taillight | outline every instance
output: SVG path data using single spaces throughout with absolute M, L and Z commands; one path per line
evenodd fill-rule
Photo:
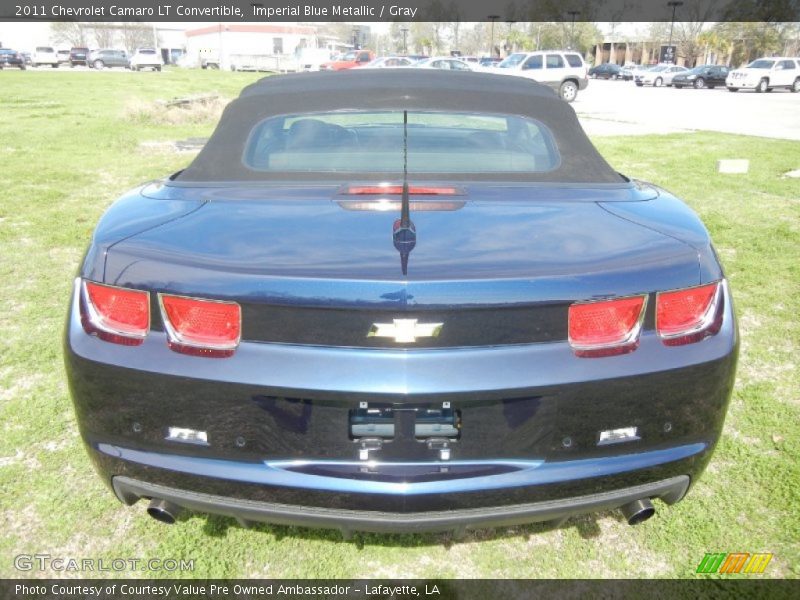
M 84 281 L 82 299 L 82 325 L 87 333 L 93 334 L 106 341 L 124 345 L 140 345 L 148 333 L 150 321 L 149 292 Z
M 721 324 L 720 311 L 718 310 L 721 282 L 713 283 L 681 290 L 657 293 L 656 302 L 656 329 L 664 344 L 669 345 L 681 345 L 698 341 L 718 332 Z
M 569 342 L 576 355 L 582 357 L 596 357 L 617 355 L 633 351 L 638 345 L 648 296 L 642 295 L 617 299 L 573 304 L 569 307 L 568 320 L 568 330 Z
M 241 330 L 241 315 L 240 306 L 234 302 L 215 301 L 162 294 L 160 300 L 165 328 L 167 332 L 169 347 L 178 352 L 197 356 L 220 357 L 231 356 L 239 343 Z

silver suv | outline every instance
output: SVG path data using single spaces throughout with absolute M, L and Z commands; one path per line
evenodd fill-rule
M 573 51 L 548 51 L 520 52 L 510 55 L 495 67 L 501 73 L 526 77 L 550 86 L 567 102 L 572 102 L 577 96 L 578 91 L 586 88 L 588 84 L 588 68 L 580 54 Z

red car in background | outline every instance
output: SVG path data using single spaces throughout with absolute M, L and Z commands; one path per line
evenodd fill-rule
M 364 65 L 375 59 L 375 53 L 370 50 L 352 50 L 343 55 L 339 59 L 324 63 L 320 65 L 320 70 L 333 70 L 335 71 L 349 69 L 358 66 Z

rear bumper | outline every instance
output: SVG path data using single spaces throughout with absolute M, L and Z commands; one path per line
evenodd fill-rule
M 718 334 L 697 344 L 668 348 L 651 332 L 645 332 L 635 353 L 600 359 L 578 359 L 563 342 L 496 347 L 406 351 L 322 347 L 244 342 L 232 358 L 215 360 L 181 355 L 168 349 L 163 332 L 153 331 L 140 347 L 111 345 L 83 332 L 76 301 L 70 312 L 65 347 L 67 374 L 81 432 L 99 473 L 125 503 L 141 497 L 158 497 L 192 509 L 279 523 L 354 528 L 380 521 L 380 531 L 447 529 L 463 524 L 490 525 L 556 519 L 572 514 L 616 507 L 647 496 L 676 502 L 703 471 L 721 431 L 734 379 L 738 341 L 731 303 L 725 287 L 723 326 Z M 405 429 L 407 414 L 445 404 L 460 412 L 463 427 L 447 458 L 417 439 Z M 361 460 L 358 440 L 349 438 L 349 412 L 363 404 L 394 407 L 398 436 Z M 194 445 L 165 439 L 168 426 L 206 431 L 208 443 Z M 600 445 L 599 431 L 636 426 L 638 436 L 623 443 Z
M 136 480 L 125 476 L 118 476 L 113 479 L 113 489 L 121 501 L 131 506 L 141 498 L 155 498 L 169 501 L 188 510 L 222 515 L 235 518 L 244 524 L 261 521 L 284 525 L 340 529 L 344 531 L 363 531 L 380 533 L 399 532 L 410 533 L 468 528 L 511 526 L 525 523 L 561 520 L 573 515 L 618 508 L 630 502 L 644 498 L 658 498 L 668 504 L 676 503 L 687 491 L 690 481 L 688 476 L 677 476 L 662 481 L 600 493 L 542 502 L 504 506 L 405 514 L 401 513 L 335 509 L 250 501 L 176 489 Z

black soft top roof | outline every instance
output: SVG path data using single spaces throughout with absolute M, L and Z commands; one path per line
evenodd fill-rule
M 532 118 L 544 124 L 553 133 L 561 158 L 560 166 L 552 171 L 538 173 L 409 174 L 412 179 L 458 179 L 561 182 L 566 183 L 619 183 L 623 180 L 598 153 L 582 129 L 572 108 L 549 88 L 524 77 L 474 72 L 451 72 L 432 69 L 353 69 L 337 72 L 305 73 L 267 77 L 246 87 L 226 108 L 214 133 L 193 162 L 174 179 L 181 182 L 205 182 L 307 180 L 343 180 L 397 178 L 397 173 L 280 173 L 255 170 L 246 166 L 243 160 L 248 139 L 255 125 L 269 117 L 341 110 L 413 110 L 504 114 Z

